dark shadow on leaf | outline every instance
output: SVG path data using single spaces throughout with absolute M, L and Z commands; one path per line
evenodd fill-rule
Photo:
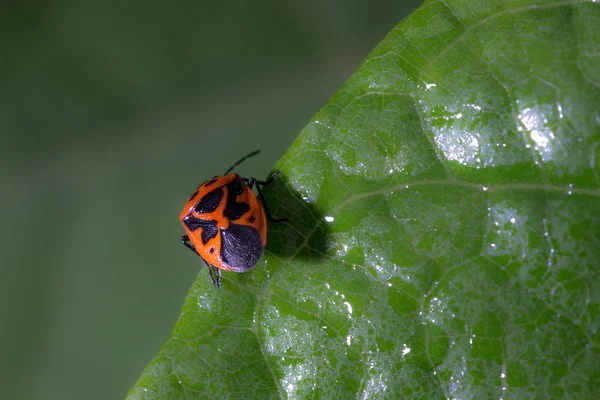
M 253 270 L 268 268 L 267 275 L 271 275 L 291 257 L 309 262 L 323 258 L 327 254 L 329 233 L 327 223 L 324 216 L 315 206 L 304 200 L 298 192 L 293 191 L 285 175 L 281 174 L 270 184 L 262 189 L 268 208 L 274 218 L 287 218 L 287 221 L 275 222 L 269 220 L 268 225 L 267 244 L 265 250 L 266 257 L 273 256 L 275 260 L 267 265 L 263 259 Z M 254 273 L 240 275 L 238 282 L 242 283 Z M 302 275 L 302 270 L 297 272 Z

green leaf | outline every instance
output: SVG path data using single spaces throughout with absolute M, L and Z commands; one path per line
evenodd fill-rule
M 589 1 L 462 1 L 428 1 L 386 37 L 347 83 L 309 123 L 277 166 L 283 173 L 265 192 L 273 215 L 290 217 L 290 222 L 270 224 L 267 250 L 262 263 L 246 274 L 223 273 L 221 290 L 214 289 L 203 269 L 193 285 L 172 334 L 129 394 L 129 398 L 446 398 L 598 398 L 600 388 L 600 264 L 600 167 L 596 161 L 600 146 L 600 6 Z

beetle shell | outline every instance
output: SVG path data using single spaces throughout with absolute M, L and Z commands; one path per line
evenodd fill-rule
M 200 185 L 190 197 L 180 214 L 179 218 L 192 244 L 200 256 L 208 263 L 217 268 L 238 272 L 245 272 L 257 264 L 261 257 L 266 244 L 267 234 L 266 217 L 262 206 L 252 191 L 238 174 L 233 173 L 222 176 L 216 176 Z

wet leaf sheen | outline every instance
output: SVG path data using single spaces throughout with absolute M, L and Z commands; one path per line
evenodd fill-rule
M 290 216 L 289 222 L 270 225 L 266 255 L 256 268 L 247 274 L 224 273 L 220 290 L 213 289 L 203 269 L 192 287 L 172 334 L 129 394 L 129 398 L 403 398 L 596 398 L 600 379 L 600 281 L 598 277 L 600 238 L 600 123 L 600 5 L 589 1 L 463 1 L 429 1 L 391 32 L 350 79 L 306 127 L 278 165 L 282 176 L 264 192 L 275 216 Z

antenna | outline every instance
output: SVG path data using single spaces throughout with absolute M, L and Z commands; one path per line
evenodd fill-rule
M 248 158 L 260 153 L 261 150 L 260 149 L 250 153 L 243 157 L 234 164 L 226 171 L 224 175 L 226 175 L 230 172 L 237 166 L 247 159 Z

